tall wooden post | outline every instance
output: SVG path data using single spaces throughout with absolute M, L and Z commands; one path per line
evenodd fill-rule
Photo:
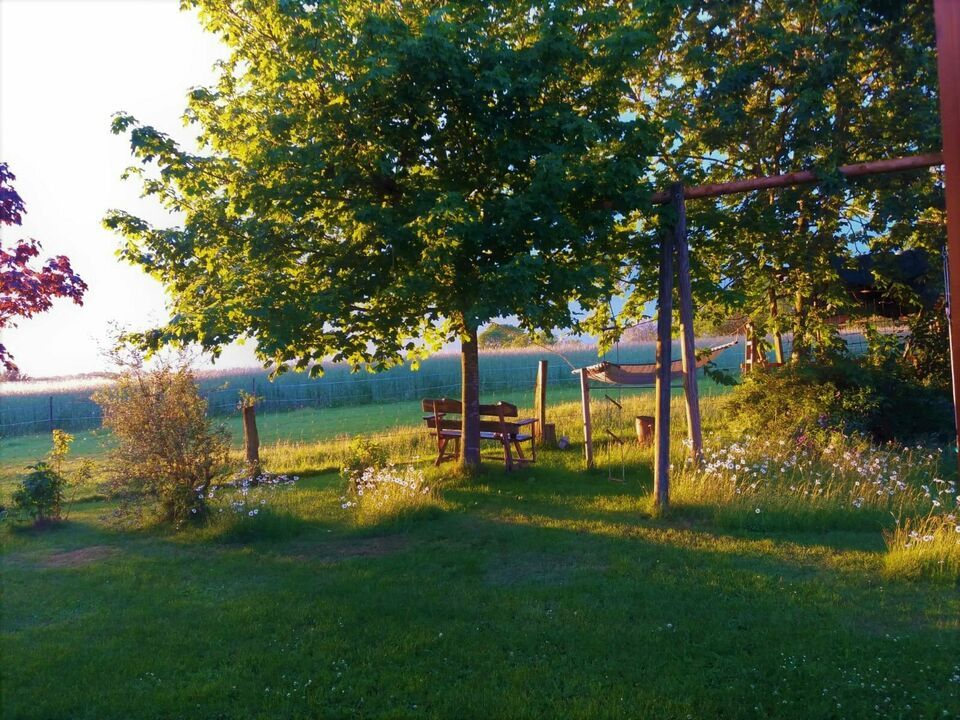
M 681 353 L 687 424 L 691 455 L 695 464 L 699 464 L 702 458 L 702 449 L 703 445 L 697 376 L 697 365 L 695 351 L 693 309 L 689 254 L 686 227 L 686 212 L 682 184 L 677 183 L 672 187 L 673 203 L 676 213 L 674 229 L 674 242 L 677 259 L 677 267 L 680 321 L 681 325 Z
M 542 444 L 544 439 L 544 429 L 546 425 L 546 399 L 548 360 L 539 360 L 538 365 L 535 393 L 535 415 L 537 419 L 535 430 L 536 443 Z
M 955 306 L 960 300 L 960 3 L 955 0 L 934 0 L 941 123 L 943 143 L 943 162 L 945 166 L 945 188 L 946 204 L 948 281 L 947 296 L 954 307 L 948 307 L 953 396 L 958 447 L 960 447 L 960 310 Z
M 589 384 L 588 372 L 586 368 L 580 368 L 581 397 L 583 420 L 584 444 L 585 462 L 588 469 L 593 467 L 593 458 L 592 435 Z
M 656 355 L 655 408 L 654 477 L 654 503 L 658 508 L 665 509 L 669 503 L 670 441 L 670 405 L 672 362 L 672 292 L 674 243 L 671 237 L 661 234 L 661 256 L 659 286 Z M 682 197 L 682 185 L 680 191 Z

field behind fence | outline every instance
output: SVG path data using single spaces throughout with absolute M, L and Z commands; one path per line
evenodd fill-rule
M 235 414 L 241 391 L 259 396 L 258 415 L 271 415 L 307 408 L 374 407 L 416 401 L 428 397 L 460 397 L 460 359 L 457 353 L 441 353 L 422 362 L 418 371 L 403 365 L 380 373 L 352 372 L 343 364 L 326 365 L 324 376 L 310 380 L 304 373 L 288 372 L 270 381 L 266 370 L 247 369 L 197 373 L 199 388 L 208 401 L 210 416 L 219 417 Z M 485 400 L 508 399 L 531 406 L 538 360 L 548 360 L 548 388 L 574 398 L 578 382 L 570 367 L 582 367 L 603 360 L 626 363 L 654 363 L 655 347 L 654 342 L 622 344 L 600 357 L 595 347 L 578 344 L 561 345 L 550 350 L 540 347 L 482 352 L 480 359 L 481 395 Z M 101 421 L 99 406 L 90 398 L 103 380 L 72 385 L 35 383 L 7 383 L 0 387 L 0 437 L 12 437 L 50 432 L 54 427 L 72 432 L 99 428 Z M 715 362 L 716 367 L 737 374 L 743 358 L 743 342 L 722 352 Z M 863 335 L 855 331 L 844 334 L 854 351 L 863 346 Z M 717 346 L 734 338 L 706 338 L 698 340 L 699 347 Z M 679 345 L 674 342 L 673 357 L 679 359 Z M 784 339 L 785 353 L 790 354 L 789 337 Z

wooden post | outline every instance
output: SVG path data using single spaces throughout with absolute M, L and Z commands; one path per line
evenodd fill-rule
M 677 268 L 681 333 L 681 353 L 687 424 L 691 455 L 695 464 L 699 464 L 702 457 L 702 432 L 697 379 L 697 366 L 695 350 L 693 308 L 688 244 L 687 240 L 685 203 L 682 183 L 673 185 L 674 204 L 677 214 L 674 227 L 674 242 L 677 259 Z
M 581 368 L 580 372 L 581 395 L 583 422 L 585 463 L 588 469 L 593 468 L 593 457 L 592 436 L 591 415 L 588 372 L 586 368 Z
M 543 444 L 546 425 L 546 399 L 548 360 L 539 360 L 538 365 L 535 393 L 535 415 L 537 419 L 535 430 L 535 436 L 537 444 Z
M 53 397 L 51 394 L 48 398 L 48 409 L 49 427 L 49 431 L 52 433 L 54 429 L 55 422 L 54 418 L 53 401 Z
M 664 233 L 661 237 L 661 256 L 658 301 L 657 339 L 656 348 L 655 414 L 654 481 L 654 503 L 658 508 L 665 509 L 669 503 L 670 441 L 670 405 L 672 362 L 672 339 L 671 335 L 672 319 L 673 243 L 671 238 Z M 682 186 L 674 185 L 672 194 L 678 187 L 682 198 Z
M 957 442 L 960 449 L 960 313 L 954 305 L 960 301 L 960 3 L 955 0 L 934 0 L 941 124 L 943 143 L 943 160 L 945 167 L 945 194 L 946 206 L 948 279 L 947 296 L 954 307 L 948 306 L 948 317 L 954 408 Z
M 260 474 L 259 443 L 259 436 L 256 421 L 255 407 L 251 404 L 247 405 L 242 406 L 243 433 L 245 450 L 245 457 L 248 470 L 254 479 Z

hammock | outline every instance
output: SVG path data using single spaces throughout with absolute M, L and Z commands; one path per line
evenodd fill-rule
M 605 361 L 586 368 L 588 377 L 599 382 L 618 385 L 637 386 L 650 386 L 655 384 L 656 376 L 656 363 L 640 364 L 616 364 Z M 737 344 L 737 340 L 722 345 L 710 348 L 709 352 L 698 358 L 696 364 L 697 370 L 713 360 L 724 350 Z M 683 377 L 682 360 L 676 360 L 671 363 L 671 380 L 679 379 Z

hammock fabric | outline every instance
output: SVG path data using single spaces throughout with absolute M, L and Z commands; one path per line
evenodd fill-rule
M 650 386 L 655 384 L 656 376 L 656 363 L 640 364 L 616 364 L 605 361 L 586 368 L 589 378 L 603 383 L 632 386 Z M 738 343 L 734 341 L 716 347 L 710 348 L 709 353 L 697 359 L 696 365 L 698 369 L 715 359 L 721 352 Z M 678 360 L 671 363 L 671 380 L 679 379 L 683 377 L 682 360 Z

